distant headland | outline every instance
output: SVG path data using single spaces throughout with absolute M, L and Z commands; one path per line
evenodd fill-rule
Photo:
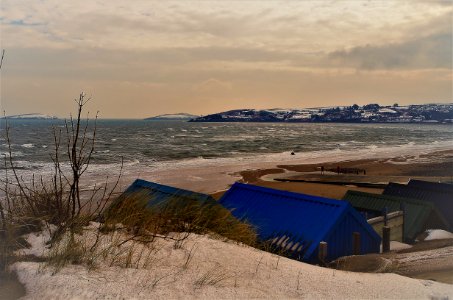
M 199 116 L 186 113 L 177 113 L 175 114 L 164 114 L 152 117 L 146 118 L 144 119 L 147 120 L 163 121 L 176 120 L 182 120 L 186 121 L 198 118 Z
M 389 106 L 381 106 L 378 104 L 369 104 L 362 106 L 355 104 L 351 106 L 341 106 L 298 109 L 269 109 L 265 110 L 247 109 L 240 109 L 217 113 L 199 117 L 190 120 L 190 122 L 291 122 L 295 123 L 308 122 L 332 122 L 355 123 L 453 123 L 453 103 L 439 104 L 432 104 L 410 105 L 400 106 L 396 104 Z
M 3 118 L 12 119 L 20 119 L 37 120 L 41 120 L 50 119 L 48 120 L 54 119 L 58 119 L 58 117 L 54 116 L 47 115 L 38 113 L 29 113 L 27 114 L 23 114 L 6 116 L 1 116 L 0 119 L 5 119 Z

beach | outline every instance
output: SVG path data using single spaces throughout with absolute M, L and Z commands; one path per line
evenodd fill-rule
M 341 199 L 347 190 L 355 190 L 376 193 L 382 192 L 382 187 L 358 187 L 357 183 L 385 184 L 389 182 L 406 183 L 411 179 L 419 179 L 437 182 L 451 182 L 453 174 L 453 151 L 443 151 L 420 156 L 418 159 L 414 157 L 397 157 L 378 159 L 347 160 L 322 164 L 278 165 L 272 169 L 264 169 L 241 172 L 242 180 L 247 183 L 295 192 L 303 193 L 337 199 Z M 360 174 L 351 174 L 335 173 L 336 168 L 366 170 L 366 175 Z M 335 170 L 321 174 L 321 166 L 326 170 Z M 330 182 L 337 182 L 345 184 L 327 184 Z M 309 183 L 313 181 L 325 183 Z M 276 181 L 276 179 L 283 180 L 289 181 Z
M 104 266 L 97 272 L 85 272 L 81 266 L 69 266 L 55 276 L 48 270 L 36 275 L 42 266 L 36 262 L 18 262 L 14 267 L 20 281 L 25 284 L 28 298 L 56 297 L 51 289 L 40 290 L 42 286 L 54 286 L 60 295 L 70 295 L 91 283 L 102 282 L 108 285 L 107 289 L 99 290 L 95 283 L 80 297 L 89 298 L 100 292 L 107 297 L 129 297 L 146 298 L 157 293 L 161 297 L 217 297 L 226 293 L 232 297 L 270 297 L 340 298 L 418 298 L 452 296 L 451 282 L 453 247 L 450 241 L 425 243 L 426 248 L 412 253 L 397 253 L 362 256 L 361 266 L 371 266 L 356 273 L 323 268 L 281 258 L 279 271 L 272 264 L 279 265 L 280 257 L 265 252 L 215 240 L 208 237 L 192 236 L 187 245 L 178 251 L 169 250 L 173 245 L 166 245 L 167 250 L 159 254 L 165 257 L 178 256 L 179 265 L 172 265 L 171 259 L 150 269 L 126 270 Z M 141 157 L 135 159 L 136 150 L 127 152 L 132 157 L 121 166 L 114 157 L 103 164 L 96 162 L 88 168 L 81 182 L 86 194 L 91 193 L 93 187 L 105 181 L 111 187 L 119 177 L 116 195 L 120 194 L 137 178 L 198 192 L 210 194 L 218 200 L 235 181 L 287 191 L 302 193 L 340 200 L 349 189 L 381 194 L 384 185 L 390 182 L 406 183 L 412 178 L 438 182 L 451 182 L 453 175 L 453 152 L 450 142 L 422 144 L 405 144 L 398 146 L 373 147 L 324 149 L 301 152 L 286 152 L 238 155 L 231 157 L 224 153 L 224 157 L 210 158 L 198 157 L 151 162 Z M 220 276 L 221 282 L 216 285 L 199 288 L 197 284 L 203 275 Z M 281 282 L 282 277 L 300 278 L 315 289 L 301 289 L 298 278 L 290 288 Z M 193 249 L 198 249 L 194 264 L 188 271 L 180 269 Z M 13 279 L 8 289 L 14 289 L 14 296 L 22 296 L 25 288 Z M 366 274 L 362 273 L 376 273 L 376 261 L 379 268 L 382 260 L 392 268 L 382 272 L 402 274 Z M 146 280 L 135 285 L 129 284 L 137 277 L 150 278 L 158 288 L 151 287 Z M 31 161 L 32 168 L 19 171 L 34 172 L 36 165 L 46 171 L 49 165 Z M 228 265 L 242 256 L 251 263 L 242 262 L 234 266 Z M 327 291 L 323 288 L 327 281 L 334 282 L 335 287 Z M 128 279 L 118 285 L 119 290 L 114 289 L 119 279 L 115 274 Z M 211 274 L 213 269 L 227 270 L 225 274 Z M 382 280 L 389 284 L 394 283 L 390 290 L 381 284 Z M 203 263 L 208 257 L 216 259 L 209 264 Z M 280 287 L 274 293 L 268 294 L 276 285 Z M 114 151 L 99 153 L 107 157 Z M 236 142 L 230 142 L 229 147 L 233 149 Z M 308 272 L 312 272 L 304 278 L 299 276 Z M 248 282 L 245 286 L 237 282 Z M 345 286 L 354 288 L 354 292 Z M 361 282 L 364 277 L 368 282 Z M 136 295 L 136 290 L 143 291 Z
M 353 299 L 376 298 L 423 299 L 453 297 L 452 278 L 452 267 L 453 247 L 452 240 L 437 240 L 420 243 L 410 249 L 387 253 L 348 257 L 343 267 L 338 264 L 332 269 L 302 263 L 255 249 L 205 236 L 192 235 L 179 250 L 169 241 L 162 241 L 153 253 L 156 258 L 151 267 L 127 269 L 105 265 L 95 271 L 88 271 L 81 266 L 69 265 L 56 274 L 38 262 L 18 262 L 12 266 L 26 289 L 25 299 L 50 298 L 60 299 L 72 297 L 81 290 L 80 299 L 97 297 L 114 298 L 118 297 L 144 299 L 151 297 L 169 298 L 318 298 L 329 299 L 348 298 Z M 342 160 L 316 163 L 300 163 L 292 157 L 287 161 L 240 164 L 186 166 L 139 174 L 135 176 L 195 191 L 208 192 L 218 199 L 231 184 L 237 181 L 289 191 L 340 199 L 348 189 L 379 193 L 383 188 L 357 187 L 358 183 L 382 184 L 391 181 L 406 182 L 411 178 L 418 178 L 434 181 L 450 181 L 453 151 L 441 151 L 415 157 L 392 157 L 373 159 Z M 33 247 L 23 251 L 35 251 L 39 256 L 47 252 L 45 235 L 33 234 L 28 238 Z M 24 287 L 14 280 L 6 287 L 11 298 L 24 296 Z M 334 173 L 338 166 L 343 169 L 357 169 L 366 170 L 366 175 Z M 120 193 L 135 177 L 126 176 L 121 178 L 118 188 Z M 320 173 L 323 165 L 325 174 Z M 89 233 L 91 227 L 84 229 Z M 318 182 L 300 182 L 301 180 Z M 329 184 L 332 180 L 338 184 Z
M 289 191 L 309 194 L 337 199 L 341 199 L 348 189 L 378 193 L 382 192 L 382 187 L 356 187 L 357 182 L 370 183 L 378 185 L 390 182 L 407 183 L 409 179 L 414 178 L 432 181 L 450 182 L 453 176 L 453 149 L 422 154 L 418 156 L 406 155 L 390 157 L 359 159 L 339 159 L 335 161 L 322 161 L 315 163 L 311 163 L 302 156 L 305 154 L 297 154 L 293 157 L 288 154 L 288 159 L 280 161 L 244 161 L 241 165 L 240 161 L 213 164 L 209 160 L 204 164 L 193 166 L 176 165 L 173 167 L 169 165 L 167 169 L 143 171 L 138 177 L 124 176 L 120 182 L 123 187 L 127 186 L 136 178 L 140 178 L 195 191 L 212 194 L 217 200 L 230 185 L 237 181 Z M 334 171 L 337 167 L 344 168 L 366 170 L 366 175 L 360 174 L 338 174 Z M 344 185 L 334 184 L 327 184 L 332 181 L 339 182 L 344 182 Z M 309 183 L 310 181 L 322 181 L 327 183 Z M 321 166 L 324 166 L 325 172 L 321 174 Z M 297 182 L 297 180 L 304 180 L 309 182 Z M 290 181 L 275 181 L 277 179 Z

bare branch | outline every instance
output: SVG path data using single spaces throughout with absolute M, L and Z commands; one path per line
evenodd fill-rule
M 5 49 L 2 49 L 2 53 L 0 61 L 0 70 L 2 67 L 5 53 Z

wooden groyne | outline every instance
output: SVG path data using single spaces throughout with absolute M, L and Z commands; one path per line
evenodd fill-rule
M 275 181 L 284 182 L 291 182 L 312 183 L 321 184 L 340 185 L 344 186 L 349 185 L 353 185 L 358 187 L 379 188 L 385 188 L 387 185 L 387 183 L 377 183 L 361 182 L 339 181 L 329 181 L 315 180 L 293 179 L 278 178 L 274 178 Z

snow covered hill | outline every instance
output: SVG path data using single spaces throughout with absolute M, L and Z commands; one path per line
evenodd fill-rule
M 188 120 L 195 119 L 199 117 L 198 115 L 194 115 L 185 113 L 178 113 L 174 114 L 164 114 L 144 119 L 147 120 Z
M 453 104 L 432 104 L 401 106 L 396 105 L 390 106 L 381 106 L 377 104 L 370 104 L 362 106 L 355 105 L 349 106 L 327 107 L 299 109 L 268 109 L 264 110 L 250 109 L 240 109 L 212 114 L 200 117 L 193 120 L 195 122 L 344 122 L 367 123 L 453 123 Z
M 7 117 L 6 118 L 11 119 L 58 119 L 58 117 L 54 116 L 47 115 L 38 113 L 28 113 L 30 114 L 25 114 L 6 116 Z M 4 116 L 0 118 L 5 118 Z

